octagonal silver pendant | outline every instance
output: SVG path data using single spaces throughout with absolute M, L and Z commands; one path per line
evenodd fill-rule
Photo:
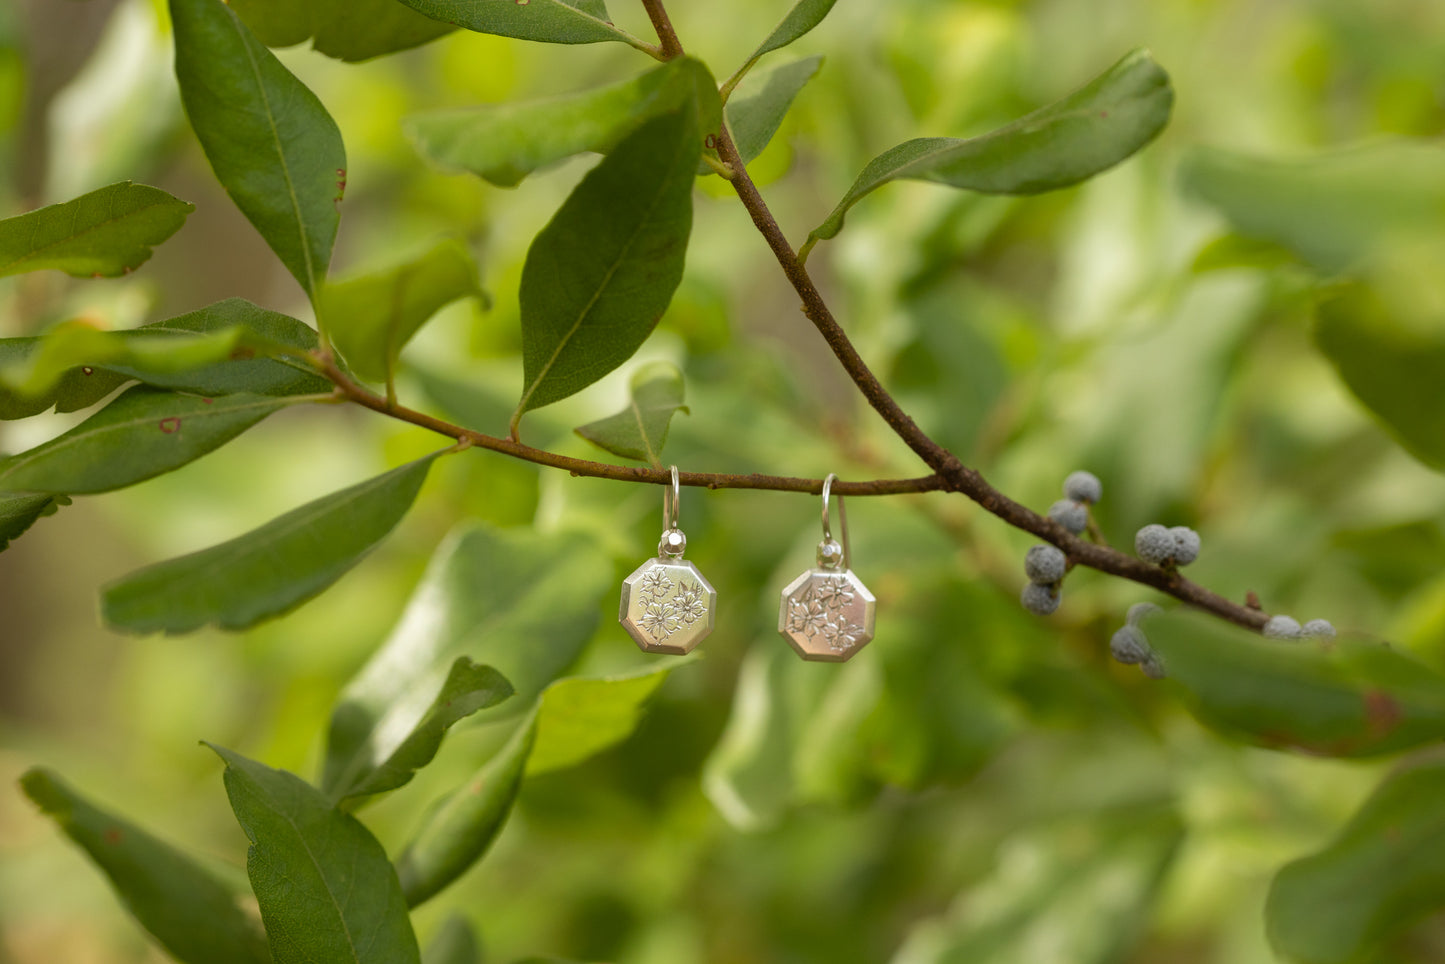
M 654 653 L 680 655 L 688 653 L 714 629 L 717 593 L 692 562 L 680 558 L 659 556 L 646 561 L 623 581 L 619 619 L 625 629 L 643 651 Z
M 876 599 L 851 569 L 815 567 L 805 572 L 783 589 L 779 615 L 778 631 L 804 660 L 840 662 L 848 660 L 874 637 Z

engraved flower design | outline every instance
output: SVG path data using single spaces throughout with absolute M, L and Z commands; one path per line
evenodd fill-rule
M 644 597 L 659 601 L 665 598 L 672 589 L 672 584 L 663 568 L 650 569 L 638 582 L 636 587 L 639 594 Z
M 678 615 L 673 604 L 661 601 L 655 600 L 648 603 L 644 612 L 639 622 L 642 629 L 659 640 L 664 639 L 672 634 L 679 628 Z
M 829 576 L 819 579 L 815 584 L 815 590 L 818 597 L 829 609 L 841 609 L 851 605 L 854 600 L 855 594 L 850 582 L 844 576 Z
M 822 634 L 829 647 L 835 651 L 841 651 L 849 649 L 857 644 L 862 634 L 862 627 L 852 623 L 841 617 L 836 621 L 825 621 L 822 627 Z
M 682 623 L 690 625 L 707 614 L 707 607 L 702 598 L 703 594 L 701 588 L 697 585 L 683 581 L 673 599 L 672 603 Z
M 793 597 L 789 599 L 788 631 L 803 633 L 810 638 L 818 633 L 827 619 L 827 612 L 823 604 L 809 590 L 800 597 Z

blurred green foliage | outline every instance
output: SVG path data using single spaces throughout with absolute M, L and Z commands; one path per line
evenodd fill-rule
M 1147 521 L 1194 526 L 1206 548 L 1189 575 L 1215 590 L 1390 644 L 1436 673 L 1445 668 L 1445 480 L 1410 453 L 1439 465 L 1439 381 L 1411 389 L 1409 362 L 1442 343 L 1440 172 L 1413 164 L 1345 174 L 1315 156 L 1389 136 L 1418 139 L 1412 157 L 1445 132 L 1445 6 L 1408 0 L 905 0 L 885 5 L 846 0 L 782 57 L 827 56 L 752 169 L 793 243 L 824 218 L 870 158 L 908 137 L 978 135 L 1064 94 L 1135 46 L 1148 46 L 1175 82 L 1174 121 L 1144 154 L 1081 187 L 1029 199 L 986 197 L 900 182 L 862 203 L 809 264 L 861 352 L 924 427 L 1013 497 L 1042 510 L 1069 469 L 1090 468 L 1105 484 L 1098 522 L 1116 546 Z M 422 946 L 445 944 L 453 913 L 471 920 L 491 961 L 539 956 L 626 962 L 1273 962 L 1262 911 L 1279 866 L 1314 853 L 1337 874 L 1396 800 L 1397 782 L 1342 830 L 1394 761 L 1339 761 L 1253 747 L 1205 727 L 1188 712 L 1191 678 L 1157 686 L 1107 659 L 1108 637 L 1145 590 L 1086 571 L 1071 574 L 1059 614 L 1038 621 L 1016 603 L 1026 539 L 959 498 L 935 494 L 849 503 L 856 570 L 878 597 L 877 640 L 844 667 L 799 663 L 773 633 L 778 587 L 812 561 L 817 503 L 778 493 L 685 491 L 682 515 L 690 556 L 721 593 L 716 632 L 658 688 L 631 737 L 580 766 L 531 775 L 485 861 L 415 915 Z M 503 528 L 522 558 L 546 551 L 595 562 L 578 583 L 614 583 L 654 550 L 659 498 L 654 488 L 578 478 L 479 451 L 438 461 L 408 518 L 366 561 L 307 607 L 244 633 L 123 638 L 96 627 L 97 587 L 141 565 L 236 537 L 300 504 L 436 450 L 435 436 L 357 411 L 286 411 L 180 472 L 61 508 L 0 554 L 0 775 L 9 786 L 37 761 L 171 843 L 239 866 L 246 852 L 203 738 L 273 767 L 315 775 L 337 696 L 388 636 L 439 543 L 460 517 Z M 304 293 L 224 195 L 183 122 L 161 2 L 22 3 L 0 7 L 0 210 L 6 216 L 132 178 L 197 205 L 183 229 L 132 276 L 96 282 L 40 272 L 0 281 L 0 336 L 30 335 L 69 318 L 125 329 L 233 297 L 308 318 Z M 401 54 L 345 65 L 302 46 L 278 53 L 337 119 L 349 161 L 333 273 L 417 255 L 447 235 L 469 243 L 496 304 L 455 301 L 407 346 L 397 387 L 404 401 L 500 435 L 522 386 L 518 292 L 526 246 L 589 166 L 569 159 L 507 191 L 427 167 L 404 134 L 405 118 L 426 111 L 562 94 L 636 75 L 643 61 L 624 44 L 554 47 L 458 31 Z M 659 328 L 634 359 L 597 385 L 526 418 L 527 441 L 584 458 L 598 453 L 569 430 L 627 407 L 632 372 L 660 360 L 684 372 L 688 413 L 673 418 L 663 459 L 690 470 L 874 477 L 919 474 L 919 466 L 838 373 L 725 183 L 701 180 L 686 273 Z M 0 793 L 0 962 L 160 960 L 91 868 L 18 792 Z M 421 826 L 420 806 L 466 781 L 518 725 L 490 717 L 456 723 L 433 763 L 364 816 L 393 857 Z M 673 6 L 679 36 L 721 78 L 750 54 L 787 4 L 740 0 Z M 615 623 L 609 591 L 575 671 L 610 675 L 652 666 Z M 1445 918 L 1436 915 L 1360 954 L 1423 964 L 1445 958 Z M 0 426 L 0 450 L 19 452 L 80 423 L 78 412 Z M 1349 338 L 1384 310 L 1407 348 L 1374 368 Z M 1292 161 L 1330 178 L 1340 204 L 1291 210 Z M 1322 288 L 1313 267 L 1370 287 L 1315 330 Z M 1356 888 L 1380 887 L 1392 870 L 1365 849 Z M 618 27 L 648 36 L 640 5 L 612 0 Z M 1344 242 L 1380 231 L 1396 205 L 1408 229 L 1358 249 Z M 1272 900 L 1297 914 L 1297 869 Z M 1406 910 L 1437 912 L 1417 887 Z

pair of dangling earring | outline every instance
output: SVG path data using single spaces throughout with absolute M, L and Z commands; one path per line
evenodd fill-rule
M 802 573 L 781 592 L 777 631 L 804 660 L 840 662 L 848 659 L 874 637 L 876 599 L 852 571 L 843 496 L 837 496 L 842 543 L 833 540 L 830 523 L 830 489 L 837 475 L 830 473 L 822 484 L 822 539 L 818 545 L 815 566 Z M 664 528 L 656 557 L 643 562 L 622 584 L 619 620 L 640 648 L 647 652 L 678 655 L 688 653 L 714 629 L 717 593 L 692 562 L 684 559 L 686 537 L 678 526 L 680 491 L 678 469 L 671 467 L 671 487 L 664 490 Z

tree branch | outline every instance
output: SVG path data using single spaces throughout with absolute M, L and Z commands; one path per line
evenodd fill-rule
M 682 56 L 683 50 L 665 9 L 662 0 L 641 0 L 659 38 L 661 58 L 667 60 Z
M 391 402 L 358 384 L 344 373 L 329 357 L 317 356 L 320 369 L 337 387 L 340 397 L 382 414 L 463 442 L 522 460 L 565 470 L 574 476 L 610 479 L 620 481 L 666 485 L 672 483 L 669 469 L 624 466 L 574 458 L 534 448 L 508 438 L 496 437 L 472 430 Z M 691 472 L 681 472 L 678 479 L 682 485 L 718 489 L 755 489 L 820 494 L 823 480 L 809 478 Z M 839 495 L 852 496 L 889 495 L 935 491 L 944 488 L 943 480 L 934 475 L 909 479 L 883 479 L 854 482 L 836 481 L 830 490 Z

